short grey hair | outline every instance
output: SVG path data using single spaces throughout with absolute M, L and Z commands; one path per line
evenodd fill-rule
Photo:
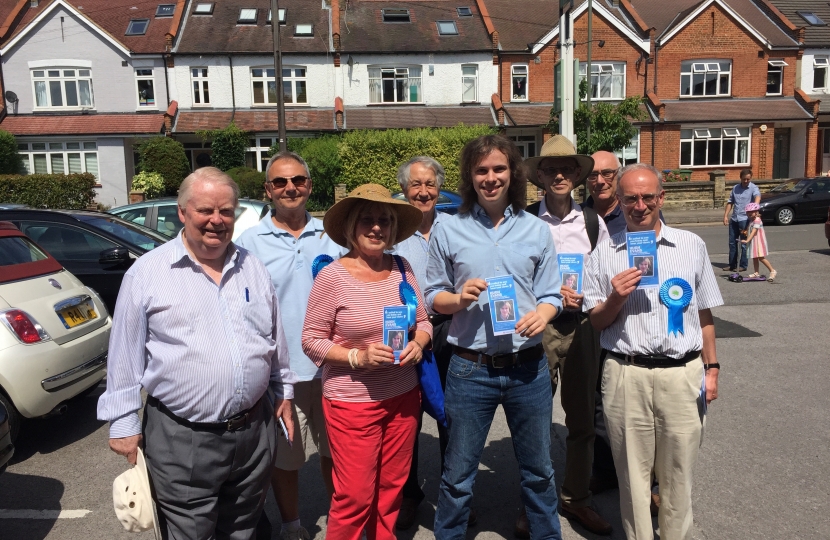
M 438 161 L 431 157 L 427 156 L 418 156 L 411 159 L 399 167 L 397 175 L 397 180 L 403 191 L 406 191 L 410 178 L 411 165 L 419 163 L 432 170 L 435 175 L 438 189 L 440 190 L 445 180 L 445 171 L 443 167 Z
M 266 178 L 266 182 L 270 181 L 269 174 L 272 165 L 279 160 L 287 159 L 292 160 L 302 165 L 308 178 L 311 178 L 309 168 L 307 162 L 297 153 L 289 151 L 280 151 L 273 155 L 268 162 L 265 170 Z
M 194 184 L 199 183 L 207 183 L 227 186 L 231 188 L 233 192 L 234 206 L 238 208 L 239 202 L 240 190 L 236 182 L 226 173 L 215 167 L 203 167 L 198 169 L 186 177 L 180 186 L 177 199 L 177 203 L 180 208 L 184 209 L 191 196 Z
M 620 193 L 622 180 L 625 174 L 632 172 L 644 170 L 652 173 L 658 179 L 658 191 L 663 191 L 663 174 L 652 165 L 645 163 L 634 163 L 629 165 L 628 165 L 619 170 L 618 177 L 617 192 Z

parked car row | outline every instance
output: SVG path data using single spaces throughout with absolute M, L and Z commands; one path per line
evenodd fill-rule
M 820 219 L 824 217 L 830 207 L 830 177 L 791 179 L 774 188 L 768 193 L 762 195 L 760 205 L 760 215 L 763 221 L 776 223 L 778 225 L 788 225 L 797 220 Z

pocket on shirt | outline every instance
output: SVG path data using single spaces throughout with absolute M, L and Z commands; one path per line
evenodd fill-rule
M 255 331 L 259 336 L 271 336 L 273 328 L 272 317 L 272 311 L 270 306 L 267 301 L 253 299 L 246 303 L 243 309 L 243 317 L 247 325 Z
M 538 246 L 531 244 L 516 242 L 514 242 L 509 245 L 509 249 L 514 252 L 519 256 L 533 260 L 534 264 L 539 261 L 540 249 Z

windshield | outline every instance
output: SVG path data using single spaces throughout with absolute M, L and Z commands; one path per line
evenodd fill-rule
M 141 225 L 137 225 L 129 222 L 119 220 L 113 216 L 104 216 L 76 215 L 77 218 L 92 226 L 105 231 L 132 245 L 137 246 L 148 251 L 165 243 L 169 239 Z
M 39 261 L 47 259 L 47 255 L 31 242 L 28 238 L 18 237 L 0 237 L 0 266 L 8 266 Z
M 770 191 L 776 193 L 791 193 L 798 192 L 805 188 L 810 182 L 810 180 L 804 179 L 794 179 L 786 182 L 777 186 Z

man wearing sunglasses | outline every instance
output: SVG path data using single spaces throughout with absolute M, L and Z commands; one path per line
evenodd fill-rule
M 562 383 L 561 401 L 566 417 L 567 436 L 566 466 L 561 495 L 561 513 L 566 517 L 577 521 L 592 533 L 606 535 L 611 534 L 613 528 L 591 506 L 592 493 L 589 488 L 593 460 L 595 391 L 599 365 L 599 351 L 598 336 L 582 310 L 582 295 L 564 284 L 561 288 L 564 311 L 546 326 L 542 340 L 551 371 L 551 382 L 555 393 L 561 375 Z M 594 160 L 590 156 L 577 154 L 573 144 L 564 136 L 556 135 L 543 145 L 540 156 L 524 160 L 532 182 L 545 191 L 543 200 L 529 206 L 526 211 L 538 217 L 548 225 L 557 253 L 582 254 L 586 262 L 597 243 L 609 237 L 606 226 L 593 209 L 580 207 L 571 196 L 572 191 L 581 184 L 595 167 Z M 516 523 L 516 536 L 526 537 L 525 528 L 526 519 L 522 513 Z
M 279 437 L 276 461 L 271 483 L 282 520 L 281 540 L 307 540 L 309 535 L 299 520 L 299 470 L 311 454 L 311 441 L 319 452 L 322 474 L 329 496 L 333 494 L 331 455 L 329 451 L 322 408 L 321 370 L 302 352 L 301 337 L 309 295 L 313 284 L 312 265 L 316 257 L 324 254 L 337 258 L 346 251 L 325 235 L 321 236 L 324 230 L 322 221 L 312 217 L 306 210 L 306 204 L 313 188 L 307 164 L 300 155 L 290 152 L 280 152 L 273 156 L 267 165 L 265 189 L 273 204 L 273 211 L 262 219 L 257 226 L 246 231 L 239 237 L 237 244 L 248 249 L 265 264 L 271 276 L 283 315 L 282 319 L 288 344 L 291 368 L 297 374 L 299 382 L 295 383 L 294 419 L 295 435 L 292 446 L 284 437 Z
M 616 196 L 626 218 L 627 228 L 599 245 L 588 261 L 585 272 L 584 305 L 593 326 L 598 330 L 605 360 L 602 377 L 602 396 L 605 420 L 619 480 L 621 517 L 628 540 L 652 540 L 651 496 L 652 472 L 659 483 L 661 502 L 658 517 L 661 539 L 690 539 L 693 520 L 691 504 L 692 474 L 701 440 L 707 404 L 717 398 L 719 366 L 716 355 L 715 331 L 711 309 L 723 303 L 705 244 L 696 234 L 667 226 L 658 217 L 664 198 L 661 173 L 649 164 L 632 164 L 620 170 Z M 626 231 L 654 231 L 656 236 L 658 267 L 664 282 L 661 287 L 637 288 L 643 272 L 629 265 L 626 241 Z

